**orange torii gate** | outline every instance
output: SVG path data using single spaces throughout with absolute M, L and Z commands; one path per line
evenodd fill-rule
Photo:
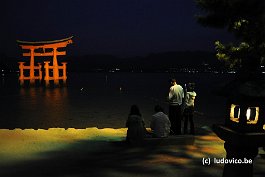
M 41 81 L 43 77 L 42 74 L 43 74 L 41 70 L 42 66 L 41 63 L 38 63 L 38 66 L 35 66 L 34 59 L 35 56 L 40 57 L 49 56 L 53 56 L 53 60 L 52 65 L 49 65 L 50 61 L 44 61 L 45 74 L 44 78 L 46 86 L 50 84 L 50 80 L 53 80 L 55 85 L 59 85 L 59 80 L 63 80 L 64 84 L 65 83 L 67 78 L 66 73 L 66 62 L 62 62 L 62 66 L 58 65 L 57 56 L 59 56 L 66 55 L 66 51 L 59 51 L 56 49 L 61 48 L 65 48 L 67 45 L 72 43 L 72 40 L 73 36 L 71 36 L 71 37 L 59 40 L 49 41 L 32 42 L 24 41 L 17 40 L 20 46 L 23 50 L 30 50 L 26 52 L 23 52 L 23 56 L 30 57 L 30 65 L 25 67 L 24 63 L 26 62 L 17 62 L 19 63 L 20 75 L 19 80 L 21 85 L 24 85 L 24 80 L 29 80 L 30 84 L 34 84 L 36 79 Z M 24 74 L 24 70 L 29 70 L 29 76 L 25 76 Z M 62 76 L 59 75 L 59 70 L 62 70 L 63 72 Z M 54 76 L 50 76 L 49 71 L 52 70 L 53 74 L 52 75 Z M 35 75 L 35 70 L 37 70 L 38 74 L 39 75 Z

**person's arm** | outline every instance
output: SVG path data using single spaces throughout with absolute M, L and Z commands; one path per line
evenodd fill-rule
M 194 101 L 196 96 L 196 94 L 197 93 L 193 92 L 190 94 L 191 99 Z
M 182 90 L 182 98 L 184 98 L 186 90 L 184 93 L 184 90 L 181 86 Z
M 172 86 L 169 91 L 168 99 L 169 101 L 172 100 L 172 99 L 174 95 L 174 91 Z

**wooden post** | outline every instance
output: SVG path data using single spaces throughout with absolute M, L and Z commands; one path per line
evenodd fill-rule
M 45 85 L 48 86 L 49 86 L 49 82 L 50 78 L 49 73 L 49 63 L 51 62 L 47 61 L 44 61 L 45 75 L 44 79 L 45 81 Z
M 66 70 L 66 66 L 67 62 L 62 62 L 63 72 L 63 83 L 66 84 L 67 75 Z
M 34 48 L 30 48 L 30 83 L 32 86 L 35 82 L 34 69 Z
M 24 63 L 26 62 L 18 62 L 19 64 L 20 73 L 19 80 L 20 85 L 24 85 Z
M 57 48 L 53 48 L 53 73 L 54 83 L 55 85 L 59 85 L 59 71 L 57 57 Z
M 39 71 L 39 81 L 43 80 L 42 79 L 42 73 L 41 69 L 42 67 L 41 63 L 38 63 L 39 69 L 38 67 Z

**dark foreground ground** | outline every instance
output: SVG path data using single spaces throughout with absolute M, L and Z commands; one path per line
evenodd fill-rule
M 201 176 L 208 177 L 215 177 L 222 176 L 223 164 L 217 164 L 203 165 L 202 158 L 221 158 L 225 157 L 225 152 L 223 148 L 223 141 L 218 138 L 208 127 L 202 127 L 194 137 L 194 142 L 184 141 L 191 136 L 183 136 L 181 141 L 172 143 L 172 145 L 146 145 L 143 147 L 131 147 L 123 143 L 127 129 L 99 129 L 95 128 L 83 129 L 60 129 L 38 130 L 29 129 L 23 130 L 19 129 L 13 130 L 0 129 L 0 160 L 0 176 L 7 177 L 46 177 L 50 176 L 59 177 L 94 177 L 128 177 L 132 176 L 145 177 L 192 177 L 197 177 Z M 254 177 L 265 177 L 265 160 L 260 155 L 255 159 L 254 170 Z

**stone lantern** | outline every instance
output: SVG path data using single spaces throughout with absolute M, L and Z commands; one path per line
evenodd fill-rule
M 252 82 L 253 83 L 249 82 L 241 84 L 238 85 L 238 88 L 234 88 L 237 93 L 235 94 L 228 95 L 227 106 L 228 113 L 225 120 L 225 125 L 239 132 L 246 132 L 244 133 L 251 132 L 264 132 L 265 130 L 265 95 L 263 95 L 265 91 L 265 90 L 261 90 L 259 94 L 258 92 L 261 85 L 258 85 L 258 83 Z M 244 94 L 242 92 L 243 90 Z
M 221 93 L 227 97 L 227 103 L 226 108 L 227 112 L 224 125 L 213 125 L 213 130 L 221 139 L 225 141 L 224 147 L 227 153 L 226 160 L 231 162 L 224 164 L 223 177 L 253 177 L 253 166 L 254 158 L 257 156 L 259 147 L 265 147 L 265 79 L 261 78 L 257 79 L 237 79 L 232 82 L 222 89 Z

